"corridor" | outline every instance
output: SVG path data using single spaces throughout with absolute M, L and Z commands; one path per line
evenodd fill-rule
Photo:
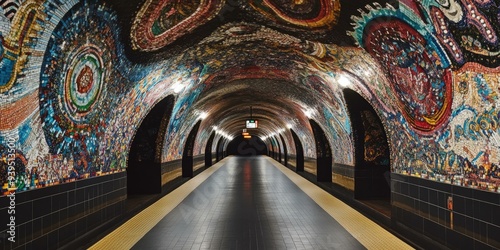
M 279 249 L 410 249 L 411 247 L 343 203 L 270 158 L 263 156 L 241 157 L 232 156 L 225 159 L 195 177 L 134 217 L 90 248 L 93 249 Z

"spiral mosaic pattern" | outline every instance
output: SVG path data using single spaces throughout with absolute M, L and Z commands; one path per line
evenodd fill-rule
M 64 84 L 64 103 L 69 115 L 76 121 L 82 121 L 92 111 L 94 106 L 98 101 L 103 89 L 103 80 L 105 73 L 102 59 L 100 55 L 102 53 L 97 47 L 91 46 L 87 46 L 79 49 L 72 59 L 70 59 L 70 65 Z
M 40 101 L 40 116 L 43 122 L 43 128 L 51 153 L 86 163 L 86 171 L 97 163 L 98 149 L 106 128 L 106 115 L 109 111 L 109 103 L 106 99 L 108 91 L 114 92 L 111 78 L 114 74 L 113 63 L 116 57 L 114 53 L 116 48 L 113 31 L 117 29 L 108 21 L 112 17 L 103 7 L 99 8 L 90 2 L 86 8 L 75 8 L 68 12 L 54 31 L 52 38 L 49 42 L 43 62 L 39 93 Z

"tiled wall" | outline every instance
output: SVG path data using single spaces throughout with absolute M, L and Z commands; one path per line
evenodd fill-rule
M 352 166 L 340 164 L 337 163 L 332 165 L 332 182 L 350 190 L 354 190 L 354 182 L 355 170 Z
M 438 182 L 404 175 L 392 174 L 392 219 L 453 249 L 500 249 L 500 196 L 495 193 Z M 452 202 L 452 209 L 448 209 L 450 198 Z
M 124 211 L 124 203 L 127 196 L 126 185 L 126 172 L 121 172 L 116 174 L 112 174 L 38 189 L 19 193 L 15 195 L 15 220 L 16 226 L 15 243 L 8 242 L 7 225 L 10 222 L 8 216 L 0 216 L 0 249 L 53 249 L 61 247 L 94 230 L 99 230 L 102 225 L 121 215 Z M 0 197 L 0 214 L 8 215 L 9 197 Z

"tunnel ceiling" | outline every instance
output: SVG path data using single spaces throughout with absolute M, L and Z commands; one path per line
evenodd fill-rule
M 188 48 L 208 35 L 220 26 L 232 22 L 246 22 L 262 25 L 299 38 L 314 41 L 337 44 L 343 46 L 354 46 L 355 40 L 345 32 L 353 30 L 351 16 L 359 15 L 359 11 L 369 4 L 375 3 L 382 5 L 389 3 L 393 6 L 397 6 L 399 1 L 391 0 L 372 1 L 368 0 L 294 0 L 290 1 L 276 0 L 190 0 L 186 1 L 134 0 L 124 2 L 120 0 L 104 0 L 112 4 L 113 8 L 118 12 L 124 32 L 123 38 L 127 44 L 131 44 L 131 53 L 138 60 L 142 60 L 146 57 L 168 54 L 175 50 Z M 152 54 L 144 55 L 143 51 L 156 52 Z
M 208 90 L 200 96 L 195 108 L 207 110 L 211 114 L 207 119 L 207 124 L 213 124 L 215 126 L 227 129 L 234 136 L 238 134 L 245 125 L 245 121 L 251 117 L 259 121 L 259 130 L 251 131 L 254 135 L 263 137 L 275 131 L 286 128 L 296 120 L 297 114 L 301 115 L 308 105 L 315 106 L 317 102 L 313 93 L 305 88 L 288 81 L 260 78 L 262 79 L 242 79 L 220 84 Z
M 187 137 L 201 118 L 193 155 L 203 154 L 210 138 L 230 137 L 239 134 L 252 106 L 254 118 L 259 119 L 261 128 L 254 133 L 259 137 L 275 133 L 290 124 L 303 145 L 305 156 L 315 157 L 315 140 L 308 120 L 314 120 L 323 130 L 331 145 L 334 163 L 355 167 L 359 155 L 357 138 L 365 138 L 365 152 L 378 152 L 381 131 L 387 131 L 392 166 L 395 173 L 430 177 L 429 172 L 453 177 L 456 172 L 486 166 L 498 168 L 500 143 L 499 109 L 500 33 L 498 1 L 488 0 L 437 1 L 407 0 L 392 1 L 310 0 L 129 0 L 42 0 L 38 1 L 2 1 L 0 14 L 1 66 L 0 83 L 0 152 L 7 152 L 6 142 L 10 136 L 19 136 L 18 152 L 21 172 L 27 176 L 35 166 L 48 173 L 67 161 L 69 171 L 85 160 L 89 165 L 89 171 L 110 172 L 127 167 L 128 152 L 146 117 L 166 98 L 174 99 L 172 108 L 157 127 L 161 127 L 157 140 L 164 143 L 155 155 L 165 162 L 182 159 Z M 372 137 L 359 136 L 350 119 L 357 114 L 347 93 L 352 90 L 358 100 L 366 100 L 376 114 L 361 114 Z M 290 130 L 279 134 L 293 155 L 295 141 Z M 382 126 L 369 127 L 377 116 L 381 119 Z M 214 126 L 223 132 L 214 137 Z M 62 173 L 52 174 L 53 179 L 61 178 Z
M 335 74 L 340 75 L 345 68 L 349 68 L 349 62 L 334 62 L 343 60 L 342 56 L 328 55 L 335 47 L 327 48 L 323 45 L 355 47 L 354 39 L 346 33 L 353 30 L 351 16 L 359 14 L 359 10 L 374 1 L 320 0 L 298 0 L 292 1 L 270 0 L 213 0 L 159 1 L 153 0 L 124 2 L 108 0 L 116 10 L 123 29 L 122 36 L 129 58 L 141 62 L 156 63 L 178 55 L 180 63 L 202 64 L 212 69 L 205 78 L 198 81 L 200 85 L 180 94 L 181 99 L 191 94 L 190 118 L 184 120 L 194 122 L 201 111 L 208 114 L 208 118 L 203 122 L 200 130 L 206 133 L 217 127 L 232 137 L 238 135 L 245 126 L 245 120 L 250 118 L 250 106 L 253 112 L 252 117 L 259 121 L 259 129 L 251 132 L 255 135 L 262 137 L 293 126 L 298 127 L 304 137 L 310 129 L 306 114 L 310 109 L 322 113 L 326 102 L 336 110 L 331 113 L 346 116 L 338 93 L 331 93 L 332 87 L 324 87 L 327 83 L 323 76 L 311 77 L 311 67 L 320 71 L 326 70 L 323 64 L 341 65 Z M 346 136 L 343 128 L 328 131 L 335 138 Z M 348 127 L 343 120 L 330 127 Z M 396 6 L 395 1 L 376 1 L 383 5 L 388 2 Z M 129 11 L 132 4 L 136 6 L 136 11 Z M 347 61 L 352 59 L 353 55 L 346 55 Z M 182 130 L 189 130 L 190 126 L 185 125 Z M 312 66 L 308 57 L 314 57 Z

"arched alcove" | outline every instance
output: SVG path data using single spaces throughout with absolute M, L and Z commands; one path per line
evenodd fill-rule
M 282 157 L 282 151 L 280 143 L 278 139 L 276 138 L 278 137 L 273 136 L 274 141 L 276 142 L 278 154 L 276 160 L 281 163 Z
M 274 146 L 272 142 L 272 139 L 268 138 L 268 143 L 269 141 L 268 146 L 269 144 L 268 148 L 268 152 L 269 150 L 268 156 L 274 159 Z
M 296 133 L 296 132 L 291 129 L 290 129 L 294 142 L 296 150 L 296 154 L 295 156 L 296 160 L 295 169 L 296 167 L 296 172 L 303 172 L 304 170 L 304 152 L 302 144 L 299 138 Z
M 220 137 L 217 143 L 216 148 L 216 160 L 217 162 L 223 159 L 224 158 L 223 153 L 223 144 L 224 138 L 222 137 Z
M 350 115 L 351 121 L 353 128 L 355 151 L 355 199 L 384 200 L 390 201 L 390 155 L 386 132 L 380 119 L 371 105 L 360 95 L 354 91 L 345 88 L 344 95 Z
M 332 182 L 332 156 L 331 147 L 325 134 L 323 130 L 315 121 L 310 119 L 309 121 L 314 135 L 316 145 L 317 169 L 317 181 L 324 182 Z
M 276 138 L 275 136 L 270 136 L 269 139 L 271 143 L 272 147 L 272 153 L 271 157 L 277 161 L 281 161 L 279 160 L 281 157 L 281 151 L 279 143 Z
M 205 167 L 209 167 L 212 166 L 213 162 L 212 153 L 212 147 L 215 136 L 215 130 L 210 136 L 207 142 L 205 149 Z
M 200 119 L 191 130 L 186 140 L 185 146 L 183 151 L 182 160 L 182 177 L 193 177 L 193 152 L 195 140 L 201 123 Z
M 165 98 L 156 104 L 146 116 L 139 127 L 133 139 L 129 152 L 127 172 L 127 190 L 128 194 L 152 194 L 161 192 L 161 151 L 163 147 L 165 134 L 170 118 L 174 104 L 175 97 L 171 95 Z
M 280 134 L 279 136 L 281 140 L 283 147 L 283 165 L 286 166 L 287 166 L 288 162 L 288 152 L 286 144 L 284 139 L 282 135 Z

